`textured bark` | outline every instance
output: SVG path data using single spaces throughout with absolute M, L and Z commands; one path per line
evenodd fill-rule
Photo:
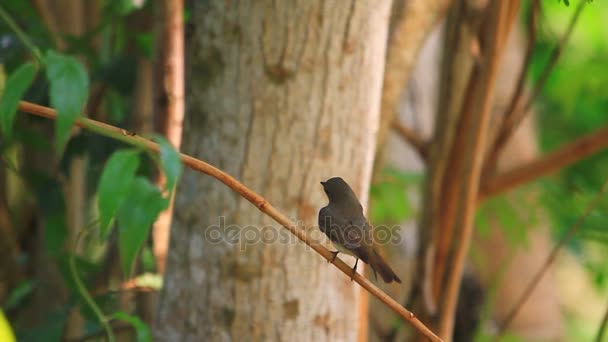
M 314 225 L 319 208 L 326 203 L 319 181 L 338 175 L 349 181 L 365 205 L 374 155 L 390 1 L 229 1 L 194 2 L 187 40 L 187 114 L 185 118 L 183 151 L 211 163 L 235 176 L 286 213 L 302 221 L 302 228 L 321 241 L 326 241 Z M 160 340 L 175 341 L 206 340 L 354 340 L 357 332 L 359 289 L 345 277 L 248 203 L 215 180 L 186 171 L 178 189 L 165 284 L 156 336 Z M 223 228 L 217 229 L 221 242 L 212 242 L 213 232 L 208 228 L 223 221 Z

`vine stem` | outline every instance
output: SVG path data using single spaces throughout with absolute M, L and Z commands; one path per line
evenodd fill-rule
M 109 342 L 114 342 L 115 338 L 111 327 L 107 318 L 93 299 L 78 274 L 75 262 L 75 258 L 74 254 L 70 254 L 69 261 L 70 271 L 72 276 L 74 280 L 79 293 L 84 299 L 97 317 L 100 323 L 103 327 L 106 332 Z

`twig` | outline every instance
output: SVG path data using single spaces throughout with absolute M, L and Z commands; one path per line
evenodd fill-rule
M 397 120 L 393 120 L 392 126 L 401 137 L 412 146 L 423 160 L 427 159 L 427 144 L 425 140 L 416 132 L 412 130 L 408 127 L 401 123 Z
M 481 201 L 510 189 L 519 185 L 527 183 L 561 169 L 567 166 L 583 159 L 607 147 L 608 147 L 608 126 L 573 141 L 542 157 L 509 171 L 493 176 L 483 183 L 480 191 L 479 200 Z
M 512 124 L 517 109 L 520 107 L 523 100 L 523 92 L 527 74 L 531 65 L 531 61 L 536 41 L 536 36 L 538 13 L 540 9 L 540 0 L 533 0 L 530 4 L 530 13 L 528 19 L 527 47 L 524 58 L 514 91 L 508 106 L 501 119 L 501 123 L 498 127 L 498 133 L 496 137 L 487 161 L 485 162 L 484 169 L 484 174 L 492 174 L 495 170 L 500 150 L 503 145 L 497 146 L 506 126 Z
M 300 240 L 310 247 L 328 261 L 332 263 L 340 270 L 377 298 L 420 332 L 432 341 L 443 341 L 437 336 L 410 312 L 364 277 L 358 273 L 352 274 L 352 268 L 338 258 L 333 258 L 333 254 L 322 245 L 315 243 L 309 239 L 304 230 L 295 225 L 292 221 L 274 207 L 261 196 L 253 191 L 225 172 L 205 162 L 184 154 L 180 153 L 182 163 L 191 169 L 211 176 L 220 181 L 254 205 L 261 211 L 283 226 Z M 155 153 L 159 152 L 158 144 L 119 128 L 93 120 L 82 117 L 76 120 L 75 125 L 87 129 L 104 136 L 146 149 Z M 18 110 L 54 120 L 57 112 L 51 108 L 42 106 L 21 100 Z
M 595 341 L 598 342 L 602 342 L 605 334 L 606 327 L 608 324 L 608 306 L 603 316 Z
M 581 0 L 574 13 L 565 32 L 552 52 L 549 58 L 549 60 L 537 82 L 535 84 L 531 93 L 527 101 L 523 107 L 515 109 L 515 112 L 508 121 L 505 121 L 492 150 L 491 155 L 496 155 L 496 158 L 510 138 L 516 129 L 526 116 L 535 100 L 543 88 L 553 68 L 561 55 L 561 52 L 569 39 L 584 7 L 587 1 Z
M 577 220 L 567 231 L 553 249 L 544 263 L 534 276 L 516 303 L 506 316 L 499 329 L 499 336 L 504 332 L 532 293 L 548 269 L 554 262 L 560 250 L 565 244 L 580 228 L 587 218 L 599 203 L 603 196 L 608 190 L 608 181 L 606 181 L 599 192 L 591 201 L 581 216 Z

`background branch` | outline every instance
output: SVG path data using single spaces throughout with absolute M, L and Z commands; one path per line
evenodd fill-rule
M 608 126 L 597 131 L 579 138 L 536 160 L 530 162 L 514 169 L 491 177 L 482 183 L 480 191 L 479 200 L 483 200 L 501 193 L 517 186 L 527 183 L 561 169 L 567 166 L 583 159 L 607 147 L 608 147 Z
M 162 130 L 162 133 L 173 147 L 179 150 L 181 143 L 182 129 L 184 113 L 184 51 L 183 4 L 182 0 L 163 1 L 165 18 L 163 27 L 164 31 L 164 49 L 163 53 L 164 75 L 163 90 L 166 95 L 167 103 Z M 165 262 L 169 245 L 171 220 L 173 209 L 174 199 L 172 196 L 168 208 L 160 214 L 153 226 L 153 251 L 159 272 L 163 274 L 165 270 Z M 164 175 L 160 174 L 157 183 L 161 184 L 165 183 Z
M 534 102 L 543 88 L 550 74 L 557 62 L 565 45 L 568 41 L 587 1 L 580 1 L 574 13 L 564 34 L 550 55 L 549 60 L 537 82 L 535 84 L 531 93 L 524 106 L 516 106 L 512 115 L 505 119 L 498 137 L 495 142 L 490 154 L 491 158 L 498 158 L 498 156 L 519 125 L 528 113 Z
M 607 307 L 602 319 L 595 341 L 597 342 L 601 342 L 605 339 L 604 338 L 606 327 L 608 324 L 608 307 Z
M 512 97 L 506 110 L 501 118 L 501 123 L 498 127 L 493 145 L 488 155 L 488 159 L 484 165 L 484 174 L 492 174 L 495 170 L 498 159 L 500 149 L 502 149 L 503 145 L 497 146 L 506 126 L 512 123 L 519 107 L 523 101 L 524 89 L 526 79 L 531 63 L 534 47 L 536 43 L 536 37 L 538 13 L 541 5 L 540 0 L 533 0 L 530 4 L 530 11 L 527 26 L 528 30 L 527 35 L 527 43 L 525 55 Z
M 332 253 L 320 244 L 313 243 L 307 236 L 305 231 L 299 228 L 287 217 L 274 207 L 261 196 L 250 189 L 231 176 L 217 168 L 205 162 L 180 153 L 182 163 L 191 169 L 211 176 L 220 181 L 254 205 L 261 211 L 270 217 L 327 260 L 331 261 L 333 257 Z M 357 272 L 352 276 L 352 268 L 337 257 L 331 262 L 346 275 L 351 278 L 405 320 L 410 323 L 413 327 L 432 341 L 443 341 L 437 336 L 410 312 L 364 277 Z M 159 146 L 151 141 L 122 129 L 97 121 L 80 117 L 74 125 L 87 129 L 104 136 L 147 149 L 155 153 L 159 153 Z M 51 108 L 34 104 L 26 101 L 20 101 L 18 110 L 50 119 L 56 119 L 56 112 Z
M 408 143 L 412 146 L 423 160 L 426 160 L 428 151 L 426 142 L 419 134 L 397 120 L 392 121 L 392 126 L 399 135 Z

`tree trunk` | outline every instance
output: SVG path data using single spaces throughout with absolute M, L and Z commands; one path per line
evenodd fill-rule
M 327 241 L 316 227 L 318 209 L 327 203 L 319 182 L 339 175 L 350 183 L 365 206 L 374 155 L 390 4 L 389 0 L 315 1 L 210 1 L 194 2 L 187 38 L 187 114 L 185 118 L 183 152 L 207 161 L 233 175 L 299 222 L 319 242 Z M 156 336 L 158 340 L 182 341 L 199 340 L 356 340 L 360 289 L 347 278 L 243 199 L 214 179 L 186 171 L 178 189 L 165 284 Z

